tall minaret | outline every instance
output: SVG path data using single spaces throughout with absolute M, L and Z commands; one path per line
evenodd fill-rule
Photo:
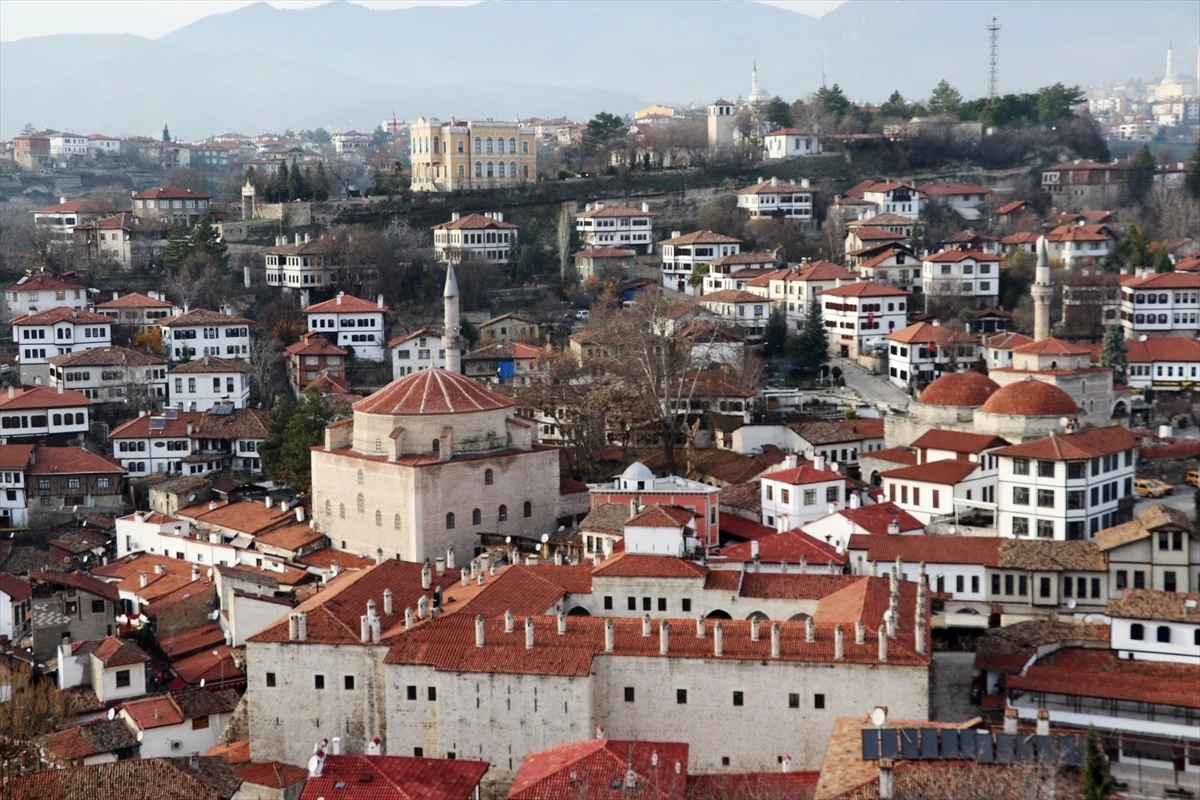
M 1171 39 L 1169 39 L 1166 61 L 1166 70 L 1164 80 L 1170 80 L 1173 76 L 1173 58 L 1172 54 L 1173 44 Z
M 444 330 L 442 340 L 442 344 L 445 351 L 446 370 L 453 373 L 461 373 L 460 332 L 460 313 L 458 289 L 453 266 L 449 265 L 447 269 L 447 273 L 444 291 Z
M 1053 288 L 1051 283 L 1047 244 L 1044 235 L 1037 240 L 1037 260 L 1034 284 L 1031 288 L 1031 293 L 1034 303 L 1034 340 L 1039 341 L 1050 338 L 1050 305 L 1053 292 Z

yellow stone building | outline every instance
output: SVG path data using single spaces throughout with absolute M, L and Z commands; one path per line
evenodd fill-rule
M 507 187 L 534 180 L 536 176 L 536 137 L 533 129 L 520 128 L 519 122 L 451 120 L 447 122 L 420 117 L 411 126 L 412 191 L 442 192 L 463 189 L 486 189 Z

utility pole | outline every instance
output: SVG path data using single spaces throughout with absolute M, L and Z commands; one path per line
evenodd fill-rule
M 990 37 L 989 58 L 988 97 L 989 103 L 994 103 L 998 96 L 997 84 L 998 70 L 998 33 L 1002 27 L 994 16 L 987 28 Z

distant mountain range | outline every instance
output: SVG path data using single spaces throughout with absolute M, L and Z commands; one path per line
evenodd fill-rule
M 340 1 L 305 10 L 280 10 L 263 2 L 204 18 L 157 40 L 128 35 L 62 35 L 21 40 L 0 45 L 0 135 L 12 136 L 28 121 L 35 126 L 117 134 L 156 134 L 166 122 L 178 136 L 192 139 L 232 128 L 248 134 L 285 128 L 372 129 L 394 109 L 402 120 L 424 115 L 504 118 L 566 115 L 583 121 L 602 110 L 625 114 L 648 102 L 697 103 L 748 94 L 751 66 L 757 64 L 761 85 L 789 100 L 809 94 L 827 80 L 861 101 L 882 101 L 894 88 L 911 98 L 923 97 L 943 77 L 969 97 L 985 92 L 988 52 L 986 24 L 994 15 L 1000 22 L 1000 91 L 1028 91 L 1055 81 L 1081 84 L 1162 76 L 1168 37 L 1174 37 L 1176 70 L 1192 72 L 1200 39 L 1200 5 L 1191 0 L 1095 0 L 1084 2 L 905 0 L 851 0 L 819 19 L 747 0 L 689 3 L 654 0 L 492 0 L 467 7 L 433 6 L 383 12 Z

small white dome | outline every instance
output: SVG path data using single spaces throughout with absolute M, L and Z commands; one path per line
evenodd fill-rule
M 655 479 L 653 472 L 641 462 L 634 462 L 623 472 L 621 478 L 622 482 L 626 488 L 635 485 L 639 481 L 651 482 Z

